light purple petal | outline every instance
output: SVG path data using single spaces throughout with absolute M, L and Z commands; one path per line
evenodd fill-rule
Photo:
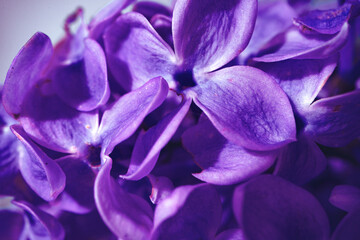
M 275 160 L 276 155 L 275 152 L 252 152 L 230 142 L 226 139 L 215 129 L 210 121 L 206 117 L 201 117 L 199 123 L 194 127 L 188 129 L 182 136 L 182 142 L 184 146 L 194 157 L 195 161 L 202 171 L 193 175 L 203 181 L 214 184 L 227 185 L 237 183 L 259 174 L 269 168 Z
M 246 48 L 254 28 L 257 11 L 257 1 L 251 0 L 229 0 L 225 1 L 209 0 L 200 1 L 178 0 L 174 8 L 173 17 L 173 32 L 175 51 L 178 63 L 185 70 L 195 69 L 202 72 L 210 72 L 219 68 L 230 61 Z
M 150 129 L 145 133 L 140 134 L 135 144 L 131 158 L 129 168 L 126 174 L 119 177 L 129 180 L 138 180 L 146 176 L 151 172 L 155 165 L 159 156 L 161 150 L 169 141 L 175 133 L 188 111 L 191 103 L 191 99 L 185 99 L 179 106 L 163 118 L 160 122 Z
M 294 58 L 295 59 L 319 59 L 326 58 L 334 54 L 339 51 L 341 47 L 345 44 L 347 38 L 349 26 L 346 22 L 337 34 L 331 35 L 311 35 L 311 36 L 302 34 L 299 30 L 294 27 L 289 29 L 288 31 L 283 34 L 280 34 L 270 41 L 267 48 L 274 48 L 278 49 L 275 52 L 267 54 L 263 56 L 254 58 L 255 61 L 266 62 L 273 62 L 285 60 Z
M 24 157 L 19 156 L 19 168 L 25 180 L 30 187 L 42 198 L 47 201 L 52 201 L 64 190 L 66 178 L 64 173 L 57 163 L 48 157 L 29 137 L 24 131 L 20 125 L 12 125 L 11 128 L 13 132 L 24 145 L 30 158 Z
M 81 111 L 90 111 L 96 108 L 100 105 L 106 103 L 109 97 L 110 92 L 107 79 L 107 73 L 105 57 L 103 50 L 94 40 L 88 39 L 81 39 L 84 43 L 84 49 L 81 54 L 81 58 L 75 62 L 70 62 L 64 61 L 53 70 L 51 74 L 51 78 L 54 83 L 55 91 L 64 102 L 73 107 Z
M 296 131 L 294 118 L 289 100 L 283 91 L 271 77 L 265 73 L 255 68 L 244 66 L 228 67 L 206 75 L 194 90 L 194 101 L 205 113 L 220 133 L 230 141 L 234 143 L 249 149 L 263 151 L 275 149 L 280 147 L 294 140 Z
M 360 91 L 355 91 L 327 98 L 324 98 L 312 104 L 305 116 L 307 123 L 305 130 L 306 134 L 314 137 L 315 141 L 326 146 L 336 147 L 343 146 L 360 136 Z
M 296 184 L 302 185 L 306 183 L 311 180 L 325 170 L 327 164 L 327 160 L 323 153 L 314 141 L 304 136 L 299 136 L 297 141 L 289 144 L 282 149 L 279 155 L 274 174 L 282 177 Z
M 51 83 L 44 81 L 37 87 L 33 88 L 26 99 L 20 117 L 20 121 L 26 131 L 35 141 L 48 148 L 56 151 L 70 153 L 78 153 L 83 146 L 94 141 L 94 136 L 98 127 L 98 115 L 97 111 L 85 113 L 86 112 L 79 112 L 65 104 L 56 95 L 48 94 L 47 92 L 51 87 Z
M 169 197 L 156 206 L 154 220 L 154 227 L 151 239 L 186 239 L 190 240 L 203 239 L 213 239 L 220 224 L 221 216 L 221 204 L 219 196 L 215 188 L 208 184 L 199 184 L 201 185 L 186 186 L 182 186 L 175 189 Z
M 222 232 L 218 235 L 217 236 L 215 240 L 246 240 L 246 239 L 244 235 L 242 230 L 240 229 L 230 229 Z
M 350 15 L 351 4 L 345 4 L 339 8 L 324 10 L 314 10 L 306 13 L 294 19 L 294 23 L 299 26 L 302 31 L 306 33 L 313 31 L 323 34 L 334 34 L 339 32 L 344 23 L 349 19 Z
M 360 235 L 360 230 L 359 226 L 360 222 L 360 208 L 350 213 L 344 217 L 335 230 L 335 231 L 332 236 L 331 240 L 358 240 L 358 239 Z
M 301 188 L 286 181 L 279 177 L 268 175 L 262 175 L 251 180 L 235 189 L 233 200 L 234 213 L 237 220 L 246 237 L 249 239 L 263 240 L 261 239 L 294 240 L 325 240 L 329 239 L 329 223 L 325 212 L 319 202 L 309 193 Z
M 25 98 L 29 90 L 42 76 L 43 71 L 50 60 L 53 51 L 51 42 L 48 36 L 42 33 L 38 32 L 25 44 L 13 61 L 10 67 L 5 80 L 3 91 L 3 103 L 5 108 L 8 113 L 16 118 L 20 111 Z
M 172 182 L 169 178 L 161 176 L 157 176 L 149 175 L 146 177 L 148 177 L 152 186 L 152 190 L 151 192 L 150 199 L 153 204 L 159 204 L 162 200 L 166 199 L 170 195 L 174 188 L 174 186 Z
M 333 205 L 345 211 L 350 212 L 355 210 L 360 207 L 360 189 L 354 186 L 348 185 L 337 185 L 339 186 L 335 186 L 331 193 L 331 195 L 329 199 L 329 202 Z
M 149 204 L 143 199 L 127 192 L 111 177 L 110 172 L 112 165 L 112 160 L 109 158 L 103 166 L 96 178 L 95 183 L 95 200 L 97 208 L 104 222 L 117 237 L 125 240 L 136 239 L 148 239 L 152 226 L 153 212 Z
M 121 97 L 111 108 L 104 112 L 99 129 L 99 135 L 103 143 L 102 148 L 106 155 L 110 153 L 117 144 L 126 139 L 134 133 L 146 116 L 160 105 L 166 98 L 168 91 L 168 84 L 163 78 L 159 77 L 148 81 L 148 82 L 141 87 Z
M 27 220 L 25 225 L 28 225 L 25 235 L 26 234 L 29 239 L 43 239 L 62 240 L 65 236 L 65 232 L 62 226 L 57 219 L 43 211 L 33 206 L 29 203 L 22 201 L 12 201 L 15 205 L 23 209 L 26 213 L 25 215 Z
M 115 23 L 108 28 L 104 35 L 105 49 L 110 70 L 115 78 L 124 89 L 129 90 L 135 89 L 141 86 L 150 79 L 160 76 L 164 77 L 168 82 L 172 81 L 172 75 L 175 71 L 175 56 L 172 49 L 168 45 L 159 35 L 150 24 L 145 17 L 138 13 L 133 12 L 122 15 L 118 18 Z
M 316 97 L 336 67 L 338 58 L 336 55 L 329 58 L 318 60 L 310 59 L 312 60 L 291 60 L 269 63 L 262 63 L 256 64 L 256 67 L 262 70 L 270 75 L 274 78 L 289 97 L 294 105 L 299 109 L 308 107 Z

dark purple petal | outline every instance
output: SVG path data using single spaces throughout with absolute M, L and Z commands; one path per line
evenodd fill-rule
M 305 240 L 325 240 L 329 239 L 329 223 L 325 212 L 319 202 L 309 193 L 301 188 L 286 181 L 279 177 L 268 175 L 262 175 L 251 180 L 235 189 L 233 201 L 234 214 L 245 234 L 246 238 L 259 240 L 266 239 L 289 240 Z
M 345 211 L 350 212 L 355 210 L 360 207 L 360 189 L 354 186 L 348 185 L 337 185 L 339 186 L 335 186 L 331 193 L 331 195 L 329 199 L 329 202 L 333 205 Z
M 5 80 L 3 91 L 3 103 L 5 108 L 8 113 L 16 118 L 18 114 L 20 114 L 22 104 L 29 90 L 41 77 L 46 66 L 50 60 L 53 50 L 51 42 L 48 36 L 42 33 L 38 32 L 25 44 L 13 61 L 10 67 Z
M 158 14 L 153 17 L 152 17 L 150 22 L 151 24 L 159 35 L 160 35 L 169 46 L 173 48 L 174 47 L 172 33 L 172 28 L 171 30 L 172 24 L 172 18 L 164 15 Z
M 265 73 L 255 68 L 242 66 L 236 66 L 227 68 L 205 75 L 197 87 L 189 94 L 194 94 L 194 101 L 205 113 L 220 133 L 230 141 L 234 143 L 249 149 L 263 151 L 275 149 L 280 147 L 294 140 L 296 131 L 294 118 L 289 100 L 283 91 L 271 77 Z
M 254 28 L 257 11 L 257 1 L 251 0 L 229 0 L 225 1 L 209 0 L 200 1 L 178 0 L 176 3 L 173 14 L 173 33 L 175 49 L 177 60 L 184 70 L 190 70 L 193 68 L 202 72 L 210 72 L 219 68 L 227 63 L 244 50 L 248 43 Z
M 150 199 L 153 204 L 157 204 L 168 197 L 170 195 L 174 188 L 174 186 L 170 179 L 166 177 L 161 176 L 157 176 L 150 175 L 146 176 L 148 177 L 152 186 L 152 190 L 151 192 Z
M 110 173 L 112 165 L 112 160 L 109 158 L 103 166 L 96 178 L 95 183 L 95 200 L 97 208 L 104 222 L 117 237 L 125 240 L 130 239 L 148 239 L 152 226 L 153 212 L 149 204 L 143 199 L 136 195 L 127 192 L 111 177 Z
M 105 57 L 103 50 L 94 40 L 88 39 L 85 40 L 81 39 L 84 43 L 84 49 L 81 58 L 75 62 L 71 62 L 69 63 L 66 61 L 56 67 L 52 72 L 51 78 L 54 82 L 55 91 L 64 102 L 73 107 L 81 111 L 90 111 L 96 108 L 100 105 L 106 103 L 109 97 L 110 92 L 107 79 L 107 73 Z
M 307 123 L 305 130 L 306 134 L 313 136 L 315 140 L 321 144 L 334 147 L 343 146 L 360 136 L 360 91 L 354 91 L 348 93 L 332 97 L 322 99 L 311 105 L 308 112 L 306 112 L 305 116 Z
M 12 125 L 11 128 L 13 132 L 24 145 L 28 153 L 29 157 L 19 157 L 19 168 L 25 180 L 30 187 L 42 198 L 47 201 L 52 201 L 64 190 L 66 178 L 64 173 L 57 163 L 48 157 L 29 137 L 24 131 L 20 125 Z
M 332 236 L 331 240 L 358 240 L 358 239 L 360 235 L 360 230 L 359 226 L 360 222 L 360 208 L 350 213 L 344 217 L 335 230 L 335 231 Z
M 48 148 L 56 151 L 70 153 L 78 153 L 83 146 L 94 141 L 94 137 L 98 127 L 98 115 L 97 111 L 85 113 L 86 112 L 79 112 L 65 104 L 56 95 L 48 94 L 47 92 L 51 87 L 51 83 L 44 81 L 37 87 L 33 88 L 27 97 L 20 116 L 20 121 L 26 131 L 35 141 Z
M 217 236 L 215 240 L 246 240 L 246 239 L 244 235 L 242 230 L 240 229 L 230 229 L 222 232 L 218 235 Z
M 57 219 L 45 212 L 33 206 L 29 203 L 22 201 L 12 201 L 15 205 L 21 208 L 25 211 L 25 215 L 27 219 L 26 223 L 27 227 L 25 229 L 27 237 L 26 239 L 45 239 L 62 240 L 65 236 L 65 232 L 62 226 Z
M 110 26 L 104 35 L 105 49 L 110 70 L 115 78 L 121 85 L 124 89 L 129 90 L 135 89 L 141 86 L 152 78 L 160 76 L 164 77 L 168 82 L 172 81 L 172 75 L 175 71 L 175 56 L 172 49 L 168 45 L 159 35 L 150 24 L 145 17 L 138 13 L 133 12 L 122 15 L 118 18 L 115 23 Z
M 193 175 L 203 181 L 214 184 L 225 185 L 237 183 L 246 180 L 251 177 L 259 174 L 269 168 L 274 162 L 276 155 L 274 152 L 252 152 L 230 142 L 226 139 L 214 128 L 212 124 L 207 118 L 203 117 L 196 126 L 188 129 L 182 136 L 182 141 L 184 146 L 194 157 L 195 161 L 202 171 Z
M 329 58 L 318 60 L 289 60 L 271 63 L 260 63 L 256 64 L 256 67 L 264 71 L 273 77 L 279 84 L 289 97 L 294 105 L 299 109 L 308 107 L 316 97 L 334 70 L 336 66 L 338 58 L 336 55 Z
M 104 112 L 99 129 L 99 135 L 103 143 L 102 146 L 103 150 L 106 155 L 110 153 L 116 145 L 126 139 L 133 134 L 146 116 L 160 105 L 166 98 L 168 91 L 168 84 L 163 78 L 159 77 L 148 81 L 148 82 L 141 87 L 121 97 L 111 108 Z
M 0 212 L 0 223 L 1 221 L 0 228 L 0 235 L 2 239 L 7 240 L 16 240 L 21 239 L 20 237 L 23 231 L 23 230 L 25 223 L 23 216 L 19 212 L 13 211 L 6 209 L 1 209 Z
M 302 185 L 306 183 L 324 171 L 327 165 L 327 159 L 314 141 L 304 136 L 299 136 L 297 141 L 289 144 L 282 149 L 278 158 L 274 174 L 282 177 L 296 184 Z
M 199 184 L 201 185 L 186 186 L 182 186 L 175 189 L 169 197 L 158 204 L 155 211 L 154 222 L 154 227 L 151 239 L 186 239 L 190 240 L 203 239 L 213 239 L 220 224 L 221 214 L 221 204 L 219 196 L 215 188 L 208 184 Z
M 321 10 L 314 10 L 306 13 L 294 19 L 294 23 L 299 26 L 302 31 L 306 33 L 313 31 L 323 34 L 334 34 L 339 32 L 345 22 L 349 19 L 350 15 L 351 4 L 345 4 L 340 7 L 335 9 Z
M 294 58 L 295 59 L 319 59 L 326 58 L 338 52 L 345 43 L 347 38 L 349 26 L 346 22 L 337 34 L 331 35 L 306 35 L 302 34 L 299 30 L 294 27 L 289 29 L 288 31 L 283 34 L 280 34 L 270 41 L 267 47 L 268 49 L 274 48 L 278 49 L 275 52 L 267 54 L 263 56 L 254 58 L 255 61 L 266 62 L 273 62 L 285 60 Z
M 134 5 L 133 10 L 135 12 L 141 13 L 144 16 L 150 21 L 150 20 L 153 16 L 157 14 L 161 14 L 167 16 L 171 16 L 171 10 L 167 7 L 159 3 L 155 2 L 149 2 L 143 1 L 145 2 L 138 2 Z
M 191 103 L 191 99 L 185 99 L 179 106 L 167 115 L 163 117 L 161 121 L 153 127 L 149 129 L 146 133 L 141 133 L 138 138 L 135 144 L 131 158 L 129 168 L 126 174 L 119 177 L 129 180 L 138 180 L 146 176 L 151 172 L 155 165 L 159 156 L 161 150 L 169 141 L 175 133 L 188 111 Z

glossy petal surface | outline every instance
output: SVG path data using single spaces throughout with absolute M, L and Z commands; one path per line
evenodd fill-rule
M 146 176 L 151 172 L 155 165 L 161 151 L 163 147 L 167 144 L 178 128 L 188 111 L 191 103 L 191 99 L 186 99 L 175 109 L 163 118 L 158 124 L 151 128 L 145 133 L 140 134 L 135 144 L 131 159 L 130 165 L 127 174 L 120 176 L 128 180 L 138 180 Z
M 194 157 L 195 162 L 201 167 L 202 171 L 193 175 L 203 181 L 214 184 L 225 185 L 237 183 L 246 180 L 251 177 L 259 174 L 269 168 L 273 163 L 275 159 L 275 153 L 269 152 L 255 152 L 249 151 L 237 145 L 230 142 L 226 139 L 214 128 L 212 124 L 207 118 L 203 117 L 196 126 L 188 129 L 182 136 L 182 141 L 184 146 Z
M 148 82 L 141 87 L 123 96 L 109 109 L 104 112 L 99 129 L 99 134 L 102 140 L 103 144 L 102 146 L 105 151 L 105 154 L 109 154 L 117 144 L 126 139 L 134 133 L 148 113 L 152 112 L 155 109 L 165 100 L 168 92 L 168 84 L 163 78 L 159 77 L 148 81 Z
M 65 180 L 66 178 L 64 173 L 56 162 L 49 158 L 29 137 L 24 131 L 20 125 L 13 125 L 11 128 L 13 132 L 24 145 L 30 158 L 24 157 L 19 156 L 19 168 L 25 180 L 32 189 L 42 198 L 47 201 L 51 201 L 55 199 L 63 190 L 65 186 Z
M 239 66 L 223 69 L 206 75 L 202 81 L 194 90 L 195 94 L 194 101 L 205 113 L 220 133 L 230 141 L 234 143 L 249 149 L 262 151 L 275 149 L 280 147 L 295 139 L 295 123 L 291 107 L 288 99 L 283 91 L 270 76 L 259 70 L 251 67 Z
M 110 71 L 111 71 L 117 81 L 127 90 L 135 89 L 141 86 L 149 80 L 155 77 L 162 76 L 168 81 L 172 81 L 172 75 L 175 70 L 175 57 L 173 51 L 152 27 L 145 17 L 138 13 L 133 12 L 125 14 L 118 18 L 114 24 L 109 27 L 104 36 L 105 47 Z
M 176 188 L 170 196 L 157 205 L 154 218 L 154 228 L 152 232 L 151 240 L 160 239 L 186 239 L 190 240 L 201 239 L 213 239 L 220 223 L 221 213 L 221 204 L 220 199 L 215 189 L 211 185 L 205 184 L 199 184 L 201 185 L 187 186 L 183 186 Z
M 245 235 L 249 239 L 257 239 L 255 240 L 270 239 L 284 240 L 293 239 L 324 240 L 329 239 L 329 223 L 325 212 L 320 204 L 311 194 L 304 190 L 279 177 L 268 175 L 262 175 L 236 188 L 234 194 L 233 203 L 234 213 Z
M 313 140 L 308 138 L 304 136 L 299 136 L 297 141 L 289 144 L 282 149 L 279 155 L 274 174 L 282 177 L 296 184 L 302 185 L 313 179 L 315 177 L 319 175 L 323 171 L 324 171 L 327 165 L 327 159 L 319 148 Z
M 350 212 L 355 210 L 360 207 L 360 189 L 354 186 L 348 185 L 337 185 L 339 186 L 335 186 L 331 193 L 329 200 L 331 204 L 345 211 Z
M 352 212 L 345 216 L 343 220 L 340 222 L 332 236 L 331 240 L 357 240 L 360 235 L 359 222 L 360 224 L 360 209 L 355 210 L 357 211 Z
M 305 132 L 313 136 L 316 141 L 326 146 L 336 147 L 345 145 L 354 139 L 360 136 L 360 91 L 353 91 L 353 92 L 322 99 L 313 103 L 310 107 L 309 111 L 305 114 L 307 125 L 305 128 Z
M 251 0 L 229 0 L 225 1 L 209 0 L 196 1 L 184 0 L 178 0 L 174 8 L 173 17 L 173 32 L 175 51 L 177 56 L 177 60 L 184 70 L 190 70 L 194 68 L 199 71 L 204 72 L 209 72 L 217 69 L 227 63 L 244 50 L 248 43 L 254 28 L 257 10 L 257 1 Z
M 143 199 L 127 192 L 110 176 L 110 172 L 112 165 L 112 160 L 108 159 L 100 171 L 96 178 L 95 185 L 95 200 L 97 208 L 104 222 L 117 237 L 125 240 L 136 239 L 148 239 L 153 223 L 152 224 L 153 213 L 149 204 Z
M 38 32 L 29 40 L 19 52 L 15 59 L 13 61 L 7 74 L 4 85 L 3 94 L 3 103 L 6 110 L 10 115 L 15 116 L 21 112 L 21 107 L 29 90 L 38 81 L 42 74 L 52 55 L 52 51 L 53 51 L 51 42 L 48 36 L 42 33 Z

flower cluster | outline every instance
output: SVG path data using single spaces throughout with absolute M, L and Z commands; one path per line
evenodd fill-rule
M 141 240 L 154 239 L 233 240 L 237 239 L 258 240 L 324 240 L 359 239 L 360 211 L 360 43 L 360 5 L 359 1 L 233 0 L 177 0 L 166 6 L 153 2 L 129 0 L 114 0 L 92 18 L 90 23 L 84 22 L 82 9 L 77 10 L 65 20 L 65 36 L 54 47 L 46 34 L 38 32 L 24 46 L 12 62 L 2 89 L 0 152 L 0 236 L 9 239 L 120 239 Z

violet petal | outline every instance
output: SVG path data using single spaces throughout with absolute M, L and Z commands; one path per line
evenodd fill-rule
M 257 1 L 251 0 L 229 0 L 225 1 L 209 0 L 201 1 L 177 0 L 174 8 L 173 15 L 173 32 L 175 51 L 178 62 L 184 70 L 188 70 L 195 69 L 202 72 L 211 72 L 226 64 L 244 50 L 248 43 L 254 28 L 257 11 Z
M 154 176 L 149 174 L 147 177 L 148 177 L 152 186 L 152 190 L 151 192 L 150 199 L 153 204 L 158 204 L 163 200 L 167 198 L 170 195 L 174 188 L 174 186 L 172 182 L 169 178 L 161 176 Z
M 295 122 L 290 103 L 285 93 L 269 75 L 255 68 L 244 66 L 237 66 L 222 69 L 218 71 L 204 75 L 205 79 L 204 78 L 194 90 L 194 101 L 205 113 L 220 133 L 230 141 L 234 143 L 249 149 L 263 151 L 275 149 L 280 147 L 295 139 Z
M 352 212 L 345 216 L 342 220 L 338 225 L 333 234 L 331 240 L 357 240 L 360 235 L 360 230 L 359 226 L 360 222 L 360 208 Z
M 273 175 L 262 175 L 251 180 L 235 189 L 233 201 L 234 214 L 242 229 L 245 235 L 249 239 L 258 239 L 256 240 L 269 239 L 286 240 L 290 239 L 295 240 L 301 240 L 305 239 L 310 240 L 324 240 L 329 239 L 329 232 L 330 234 L 329 223 L 326 214 L 319 202 L 309 193 L 301 188 Z
M 157 14 L 161 14 L 167 16 L 171 16 L 171 11 L 168 7 L 163 5 L 163 4 L 155 2 L 150 2 L 143 1 L 145 2 L 139 2 L 135 3 L 134 8 L 133 6 L 133 11 L 141 14 L 147 18 L 150 22 L 150 20 L 153 16 Z
M 246 240 L 245 236 L 244 235 L 242 230 L 240 229 L 230 229 L 225 231 L 224 231 L 217 235 L 215 240 Z
M 4 239 L 15 240 L 20 239 L 20 237 L 23 231 L 24 224 L 25 224 L 23 216 L 19 212 L 7 210 L 8 209 L 0 209 L 0 223 L 1 221 L 0 230 L 0 236 Z
M 350 212 L 355 210 L 360 207 L 360 189 L 354 186 L 348 185 L 337 185 L 339 186 L 335 186 L 331 193 L 329 200 L 330 203 L 335 206 L 345 211 Z

